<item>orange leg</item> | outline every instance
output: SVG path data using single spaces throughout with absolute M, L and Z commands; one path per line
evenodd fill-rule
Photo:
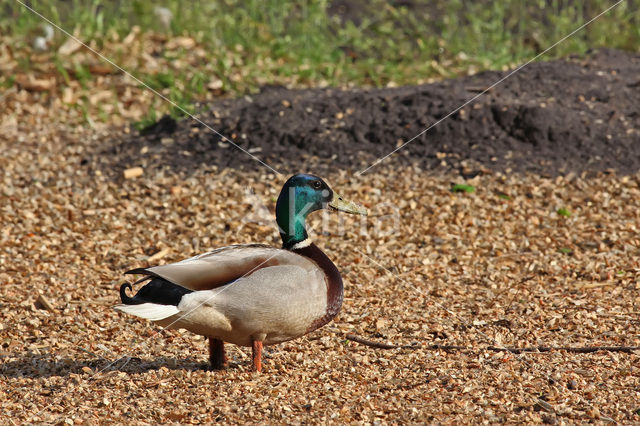
M 226 359 L 223 341 L 209 336 L 210 361 L 212 369 L 217 370 L 224 368 L 226 364 Z
M 260 341 L 252 341 L 252 350 L 253 370 L 261 373 L 262 365 L 262 353 L 263 343 Z

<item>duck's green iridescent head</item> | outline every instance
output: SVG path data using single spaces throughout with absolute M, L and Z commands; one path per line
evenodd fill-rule
M 305 227 L 305 221 L 308 214 L 321 209 L 334 209 L 350 213 L 366 215 L 366 208 L 345 200 L 334 192 L 323 179 L 317 176 L 306 174 L 298 174 L 289 178 L 284 185 L 276 203 L 276 220 L 278 224 L 284 247 L 289 248 L 307 238 L 307 233 Z

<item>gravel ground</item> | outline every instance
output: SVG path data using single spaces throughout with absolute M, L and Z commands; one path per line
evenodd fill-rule
M 301 339 L 267 349 L 263 375 L 251 374 L 248 350 L 230 346 L 230 368 L 221 372 L 206 372 L 206 342 L 200 337 L 176 331 L 164 332 L 148 323 L 113 311 L 124 270 L 152 263 L 175 261 L 213 247 L 255 241 L 278 245 L 278 237 L 259 204 L 271 210 L 284 177 L 203 166 L 186 177 L 160 170 L 150 171 L 135 179 L 113 178 L 77 167 L 96 133 L 79 129 L 55 130 L 35 124 L 3 137 L 0 248 L 1 311 L 0 316 L 0 394 L 2 417 L 15 423 L 106 423 L 111 421 L 144 423 L 241 422 L 343 423 L 348 422 L 578 422 L 615 420 L 624 423 L 639 422 L 640 376 L 638 353 L 602 351 L 583 354 L 560 350 L 519 354 L 492 350 L 488 347 L 572 346 L 640 346 L 638 315 L 639 247 L 637 213 L 640 206 L 640 177 L 603 174 L 593 178 L 487 174 L 465 181 L 457 175 L 433 175 L 416 168 L 381 167 L 361 177 L 335 173 L 326 177 L 344 196 L 367 205 L 373 214 L 366 225 L 368 236 L 353 216 L 335 216 L 315 238 L 346 276 L 346 298 L 342 312 L 333 323 Z M 346 340 L 347 334 L 407 347 L 379 349 Z M 454 183 L 472 184 L 477 190 L 471 193 L 450 191 Z M 563 207 L 571 216 L 557 213 Z

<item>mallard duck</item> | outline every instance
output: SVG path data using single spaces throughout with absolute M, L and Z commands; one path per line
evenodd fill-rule
M 340 310 L 343 299 L 343 283 L 339 271 L 329 258 L 310 240 L 305 227 L 307 214 L 322 209 L 332 209 L 350 213 L 367 215 L 366 209 L 339 196 L 319 177 L 307 174 L 298 174 L 289 178 L 283 186 L 276 203 L 276 218 L 283 244 L 281 249 L 259 244 L 227 246 L 175 263 L 131 270 L 125 273 L 145 275 L 136 284 L 148 281 L 133 297 L 127 296 L 127 290 L 132 290 L 131 284 L 125 282 L 120 288 L 121 304 L 114 306 L 117 310 L 152 321 L 164 327 L 173 329 L 182 328 L 209 338 L 211 368 L 219 369 L 225 365 L 224 342 L 252 347 L 253 370 L 261 371 L 263 345 L 271 345 L 294 339 L 311 332 L 331 321 Z

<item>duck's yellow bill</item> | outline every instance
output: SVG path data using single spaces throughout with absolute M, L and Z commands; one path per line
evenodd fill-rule
M 329 205 L 331 207 L 334 209 L 345 212 L 350 213 L 363 215 L 367 215 L 367 209 L 353 202 L 345 200 L 340 196 L 334 192 L 333 197 Z

